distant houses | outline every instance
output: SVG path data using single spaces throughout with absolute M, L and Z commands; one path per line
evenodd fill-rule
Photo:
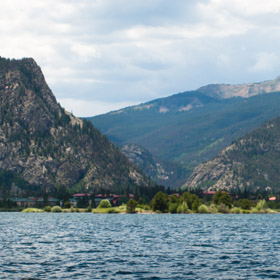
M 124 195 L 108 194 L 99 194 L 95 195 L 84 193 L 76 193 L 69 199 L 70 203 L 73 207 L 78 207 L 79 201 L 83 201 L 84 203 L 85 204 L 98 206 L 101 200 L 105 199 L 109 200 L 112 206 L 116 206 L 119 205 L 120 201 L 126 198 L 126 196 Z M 19 207 L 43 207 L 47 205 L 52 206 L 58 205 L 63 206 L 63 201 L 58 199 L 59 198 L 49 197 L 46 198 L 42 197 L 28 197 L 26 198 L 16 198 L 10 199 Z M 129 198 L 134 198 L 134 194 L 129 194 Z M 93 201 L 94 198 L 94 203 Z
M 56 198 L 52 197 L 45 198 L 41 197 L 30 197 L 26 198 L 13 198 L 12 201 L 17 204 L 18 207 L 24 207 L 24 208 L 28 207 L 32 207 L 36 206 L 38 207 L 42 207 L 46 205 L 54 206 L 60 204 L 60 200 Z

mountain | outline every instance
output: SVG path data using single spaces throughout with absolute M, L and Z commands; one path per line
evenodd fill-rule
M 261 94 L 272 92 L 279 92 L 280 90 L 280 77 L 277 77 L 275 80 L 271 80 L 258 83 L 251 83 L 234 85 L 226 84 L 214 84 L 205 86 L 198 89 L 197 91 L 205 94 L 212 97 L 221 98 L 243 97 L 246 98 Z
M 149 179 L 138 169 L 131 164 L 121 151 L 87 121 L 75 117 L 60 107 L 45 80 L 41 70 L 33 59 L 12 60 L 0 58 L 0 167 L 2 174 L 7 174 L 12 178 L 17 178 L 12 183 L 13 192 L 19 193 L 23 191 L 23 184 L 28 190 L 28 184 L 39 190 L 43 189 L 50 190 L 59 185 L 69 188 L 98 190 L 103 189 L 113 192 L 122 192 L 128 189 L 132 189 L 136 186 L 149 186 Z
M 213 190 L 230 190 L 236 188 L 246 188 L 252 191 L 258 190 L 272 190 L 275 192 L 280 192 L 280 116 L 264 124 L 259 128 L 241 138 L 225 149 L 214 159 L 197 167 L 187 181 L 184 188 L 199 188 Z
M 263 92 L 280 89 L 280 78 L 274 80 L 255 84 L 235 85 L 211 85 L 201 88 L 196 91 L 189 91 L 158 99 L 142 104 L 126 108 L 106 114 L 88 118 L 94 125 L 112 141 L 120 146 L 133 144 L 143 147 L 159 160 L 165 162 L 165 171 L 172 172 L 172 165 L 180 166 L 180 178 L 175 176 L 169 177 L 161 181 L 159 173 L 154 176 L 157 182 L 162 183 L 166 186 L 176 186 L 180 185 L 182 177 L 187 178 L 198 164 L 213 158 L 224 148 L 228 146 L 231 142 L 257 127 L 280 114 L 279 106 L 280 98 L 280 92 L 275 92 L 267 94 Z
M 124 145 L 121 149 L 124 154 L 128 157 L 130 161 L 144 171 L 144 173 L 159 184 L 164 186 L 168 182 L 178 182 L 174 187 L 180 187 L 184 183 L 186 178 L 185 175 L 185 171 L 180 164 L 173 163 L 167 162 L 160 160 L 154 156 L 146 149 L 134 144 L 129 145 Z

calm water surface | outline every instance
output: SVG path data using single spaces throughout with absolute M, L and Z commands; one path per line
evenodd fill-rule
M 272 215 L 114 215 L 96 215 L 88 213 L 43 213 L 0 213 L 0 279 L 224 279 L 280 279 L 280 214 Z

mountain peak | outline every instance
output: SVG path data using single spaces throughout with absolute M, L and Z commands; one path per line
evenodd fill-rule
M 139 185 L 148 187 L 149 181 L 145 176 L 129 162 L 127 158 L 104 136 L 88 122 L 75 117 L 61 108 L 47 84 L 40 68 L 32 57 L 19 60 L 13 60 L 1 58 L 0 65 L 0 169 L 14 172 L 21 175 L 25 181 L 40 188 L 53 189 L 55 185 L 62 185 L 68 188 L 74 186 L 86 189 L 109 189 L 113 192 L 122 192 L 127 188 Z

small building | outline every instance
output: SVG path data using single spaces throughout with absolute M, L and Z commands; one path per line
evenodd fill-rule
M 171 196 L 176 195 L 174 196 L 179 197 L 181 195 L 178 193 L 173 193 L 168 195 L 168 198 L 169 200 Z
M 56 198 L 50 197 L 49 196 L 46 200 L 42 197 L 38 197 L 37 199 L 36 197 L 36 205 L 40 207 L 45 207 L 43 206 L 48 205 L 52 207 L 60 204 L 60 200 Z
M 35 198 L 34 197 L 31 197 L 27 198 L 13 198 L 12 201 L 16 203 L 18 207 L 25 207 L 23 208 L 30 207 L 34 207 L 36 202 Z
M 43 207 L 46 205 L 52 206 L 59 205 L 60 202 L 59 199 L 54 198 L 52 197 L 48 197 L 46 201 L 45 200 L 43 197 L 29 197 L 27 198 L 13 198 L 12 201 L 16 203 L 18 207 L 25 207 L 23 208 L 31 207 L 35 207 L 35 206 L 39 207 Z

